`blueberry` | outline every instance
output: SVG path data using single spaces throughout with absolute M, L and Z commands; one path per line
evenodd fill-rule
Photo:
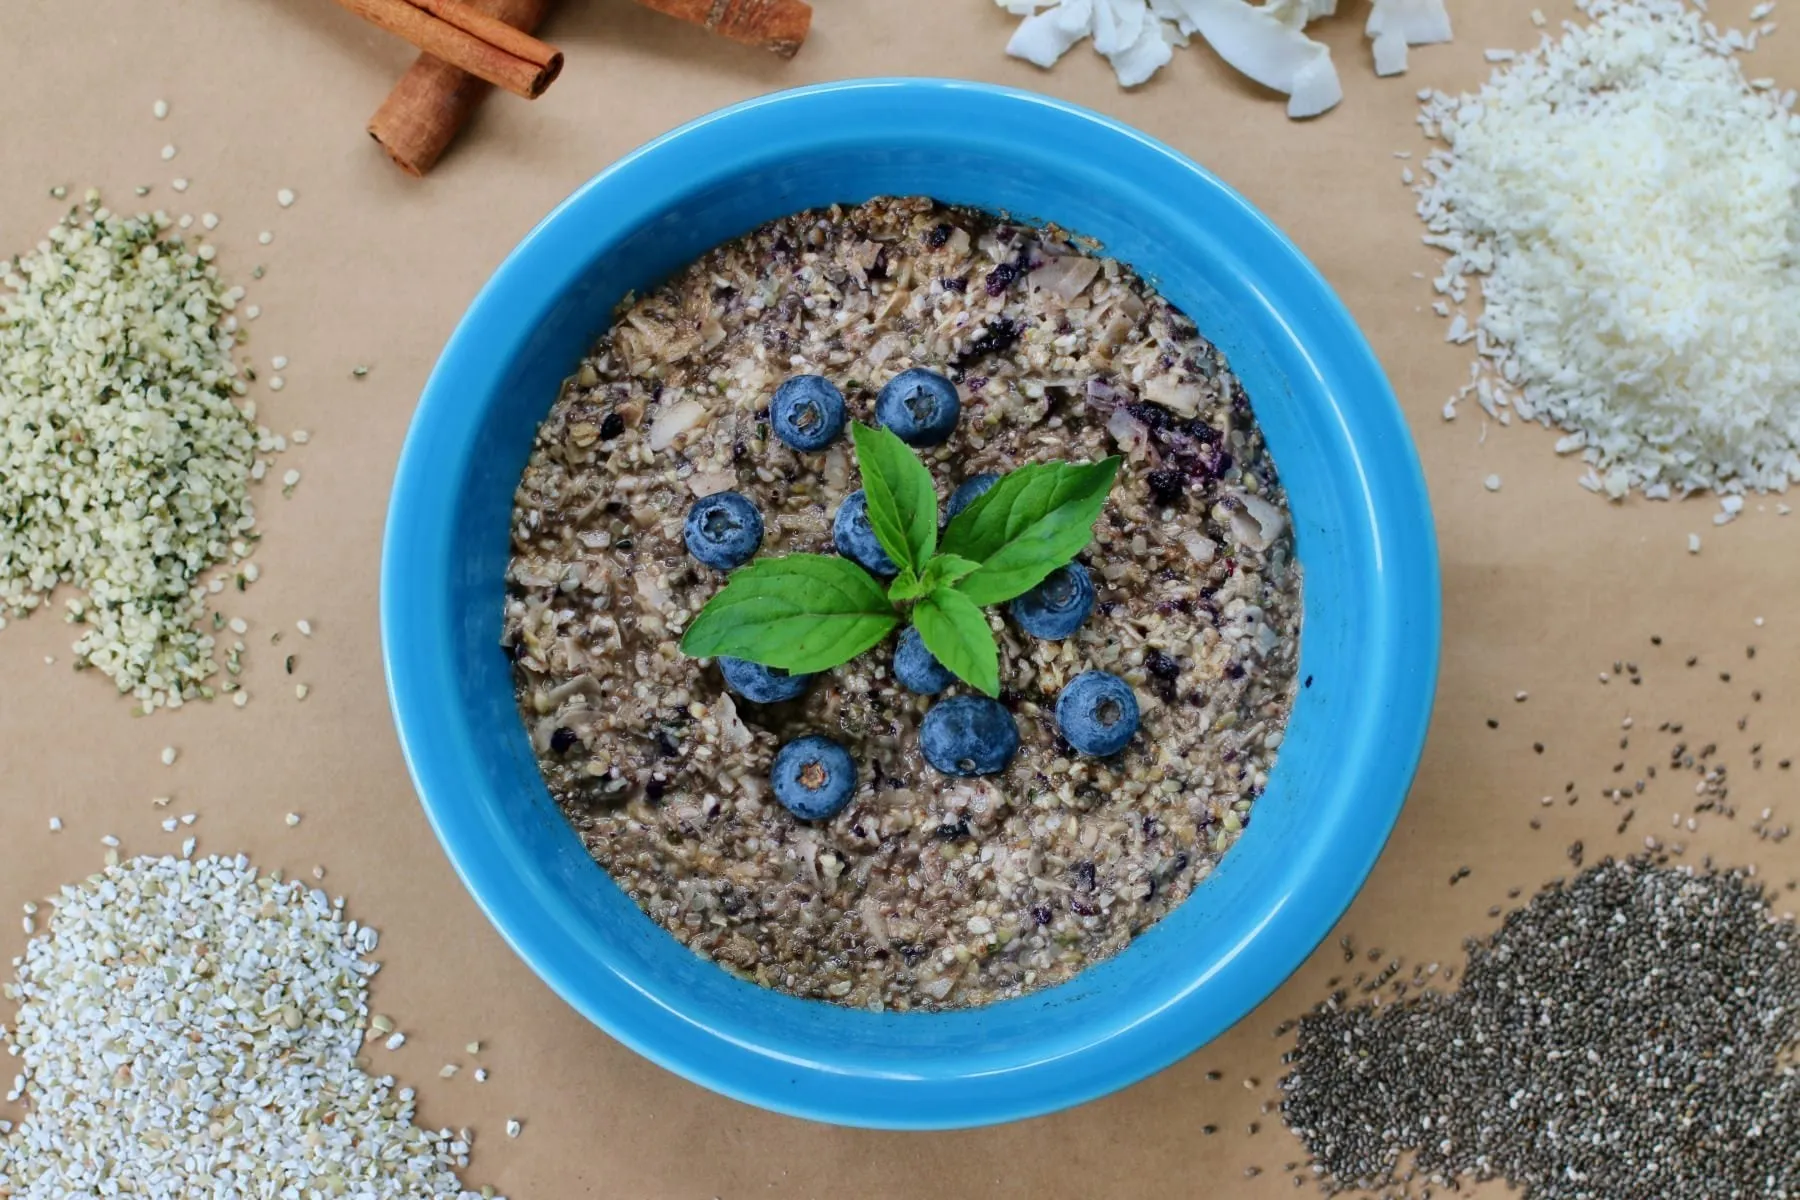
M 964 777 L 997 774 L 1005 769 L 1018 749 L 1019 736 L 1012 716 L 1000 702 L 984 697 L 963 695 L 939 702 L 928 711 L 919 729 L 919 747 L 929 763 L 944 774 Z
M 879 391 L 876 406 L 876 420 L 912 446 L 934 446 L 946 441 L 954 429 L 960 412 L 960 401 L 954 384 L 942 375 L 922 368 L 910 368 L 893 377 Z
M 797 698 L 807 690 L 813 677 L 809 674 L 792 675 L 785 671 L 742 659 L 720 656 L 717 661 L 728 688 L 750 701 L 756 703 L 777 703 Z
M 952 492 L 946 503 L 944 520 L 946 525 L 977 499 L 993 487 L 999 480 L 999 475 L 991 473 L 982 473 L 967 479 Z
M 860 489 L 846 497 L 836 513 L 833 524 L 833 541 L 838 552 L 874 574 L 881 576 L 892 576 L 898 573 L 898 567 L 881 546 L 868 520 L 866 493 Z
M 954 677 L 925 646 L 916 627 L 908 627 L 897 646 L 893 660 L 893 676 L 899 683 L 910 691 L 922 695 L 934 695 L 944 690 L 954 681 Z
M 1090 670 L 1079 675 L 1064 687 L 1058 697 L 1055 710 L 1059 731 L 1074 749 L 1085 755 L 1104 757 L 1117 753 L 1127 745 L 1138 730 L 1139 706 L 1131 688 L 1121 677 L 1105 672 Z
M 749 560 L 760 547 L 765 532 L 762 518 L 752 502 L 738 492 L 727 491 L 712 494 L 697 501 L 690 509 L 684 523 L 684 538 L 689 552 L 703 564 L 722 570 L 730 570 Z
M 845 402 L 841 390 L 820 375 L 797 375 L 787 379 L 778 387 L 770 404 L 770 425 L 778 438 L 797 451 L 815 451 L 823 449 L 842 435 L 846 418 Z
M 818 735 L 808 735 L 785 744 L 775 755 L 771 772 L 773 788 L 778 801 L 800 820 L 819 821 L 832 817 L 847 805 L 856 788 L 856 767 L 848 751 L 832 739 Z
M 1035 587 L 1011 602 L 1011 611 L 1015 621 L 1027 634 L 1048 640 L 1060 640 L 1073 634 L 1091 612 L 1094 600 L 1094 587 L 1088 572 L 1080 563 L 1071 563 L 1054 571 Z

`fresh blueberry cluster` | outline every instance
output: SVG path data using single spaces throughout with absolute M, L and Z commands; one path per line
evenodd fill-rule
M 955 695 L 932 704 L 919 727 L 921 755 L 939 772 L 962 778 L 1004 772 L 1020 747 L 1017 725 L 1005 704 L 980 695 Z M 801 821 L 824 821 L 842 811 L 857 790 L 857 766 L 846 748 L 829 737 L 812 733 L 784 744 L 773 759 L 772 782 L 776 798 Z M 1062 738 L 1080 754 L 1103 757 L 1121 752 L 1137 732 L 1140 709 L 1130 685 L 1116 675 L 1090 669 L 1062 688 L 1054 709 Z M 914 367 L 891 378 L 878 393 L 875 420 L 913 447 L 938 446 L 950 437 L 961 414 L 957 388 L 946 376 Z M 752 502 L 738 492 L 720 492 L 697 500 L 686 517 L 683 534 L 690 553 L 703 564 L 726 572 L 752 559 L 764 539 L 764 521 Z M 844 434 L 848 415 L 842 391 L 820 375 L 796 375 L 781 383 L 770 402 L 769 423 L 774 435 L 796 452 L 823 451 Z M 1072 637 L 1092 611 L 1096 589 L 1085 566 L 1070 562 L 1009 604 L 1013 620 L 1024 633 L 1049 641 Z M 893 577 L 899 570 L 870 527 L 864 490 L 847 495 L 834 516 L 832 535 L 836 551 L 878 577 Z M 727 688 L 753 704 L 782 704 L 803 697 L 813 679 L 737 658 L 718 658 Z M 901 686 L 921 696 L 937 696 L 955 683 L 955 676 L 927 649 L 916 626 L 902 633 L 892 659 L 892 676 Z M 968 477 L 945 504 L 945 525 L 1000 481 L 995 474 Z

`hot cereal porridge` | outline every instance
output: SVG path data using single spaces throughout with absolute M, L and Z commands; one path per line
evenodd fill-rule
M 1282 491 L 1241 386 L 1196 327 L 1120 263 L 1084 254 L 1068 236 L 914 198 L 885 198 L 786 217 L 711 252 L 656 291 L 629 298 L 543 423 L 516 498 L 504 628 L 522 712 L 547 785 L 591 854 L 652 918 L 690 948 L 749 980 L 796 995 L 876 1010 L 976 1006 L 1057 983 L 1117 951 L 1187 897 L 1246 826 L 1277 754 L 1296 685 L 1301 591 Z M 943 505 L 963 482 L 1030 464 L 1122 461 L 1080 561 L 1092 586 L 1092 610 L 1068 636 L 1027 633 L 1016 601 L 981 612 L 999 648 L 999 716 L 1017 728 L 1018 750 L 994 774 L 947 775 L 928 763 L 919 741 L 927 711 L 976 700 L 960 680 L 940 695 L 918 695 L 894 678 L 903 624 L 870 650 L 814 677 L 797 698 L 760 705 L 727 689 L 718 660 L 685 656 L 679 639 L 731 575 L 698 559 L 684 527 L 700 499 L 720 531 L 741 517 L 761 522 L 757 557 L 834 552 L 834 516 L 863 481 L 849 435 L 798 451 L 792 426 L 772 429 L 771 398 L 792 376 L 821 375 L 852 421 L 875 424 L 877 392 L 912 367 L 952 379 L 961 412 L 945 441 L 915 445 Z M 1058 699 L 1083 672 L 1108 681 L 1139 722 L 1122 751 L 1099 758 L 1058 712 Z M 842 807 L 824 817 L 798 817 L 777 751 L 815 734 L 845 750 Z

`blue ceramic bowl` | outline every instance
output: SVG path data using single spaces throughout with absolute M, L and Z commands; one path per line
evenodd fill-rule
M 1296 249 L 1242 198 L 1184 156 L 1106 118 L 1041 96 L 942 80 L 870 80 L 820 86 L 754 100 L 691 123 L 620 160 L 552 212 L 503 263 L 453 334 L 422 397 L 399 463 L 384 547 L 381 630 L 393 710 L 413 777 L 432 824 L 466 886 L 519 955 L 567 1001 L 620 1041 L 686 1078 L 755 1105 L 828 1122 L 891 1128 L 965 1127 L 1046 1113 L 1113 1091 L 1169 1065 L 1226 1030 L 1272 992 L 1330 930 L 1365 879 L 1396 820 L 1422 748 L 1435 683 L 1440 619 L 1436 554 L 1426 493 L 1409 434 L 1378 364 L 1342 304 Z M 920 192 L 950 202 L 1058 222 L 1138 269 L 1222 348 L 1244 382 L 1288 491 L 1306 575 L 1301 693 L 1274 774 L 1245 835 L 1188 901 L 1120 954 L 1059 987 L 973 1011 L 876 1014 L 791 998 L 741 981 L 688 951 L 647 919 L 586 854 L 542 784 L 514 703 L 508 663 L 499 645 L 511 501 L 538 423 L 624 293 L 661 280 L 709 248 L 781 215 L 832 202 Z

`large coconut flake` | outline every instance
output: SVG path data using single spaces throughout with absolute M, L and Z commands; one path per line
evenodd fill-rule
M 1024 18 L 1006 47 L 1009 54 L 1048 69 L 1083 37 L 1092 37 L 1095 50 L 1108 58 L 1122 87 L 1143 84 L 1172 57 L 1172 48 L 1187 45 L 1191 34 L 1199 33 L 1230 65 L 1252 79 L 1289 97 L 1288 116 L 1300 119 L 1322 114 L 1340 103 L 1343 91 L 1327 47 L 1303 34 L 1310 22 L 1336 14 L 1339 0 L 1266 0 L 1258 6 L 1243 0 L 995 0 L 1005 11 Z M 1406 69 L 1406 47 L 1450 40 L 1450 25 L 1441 0 L 1376 0 L 1367 25 L 1378 75 L 1398 74 Z
M 1093 28 L 1093 0 L 1065 0 L 1055 7 L 1026 17 L 1017 28 L 1006 46 L 1006 53 L 1046 69 L 1054 65 L 1074 44 L 1090 34 Z M 1000 0 L 1003 7 L 1016 11 L 1006 0 Z
M 1267 10 L 1255 8 L 1241 0 L 1171 0 L 1192 30 L 1199 33 L 1232 68 L 1265 86 L 1290 96 L 1289 115 L 1296 118 L 1313 116 L 1331 109 L 1342 96 L 1328 48 L 1285 24 Z

